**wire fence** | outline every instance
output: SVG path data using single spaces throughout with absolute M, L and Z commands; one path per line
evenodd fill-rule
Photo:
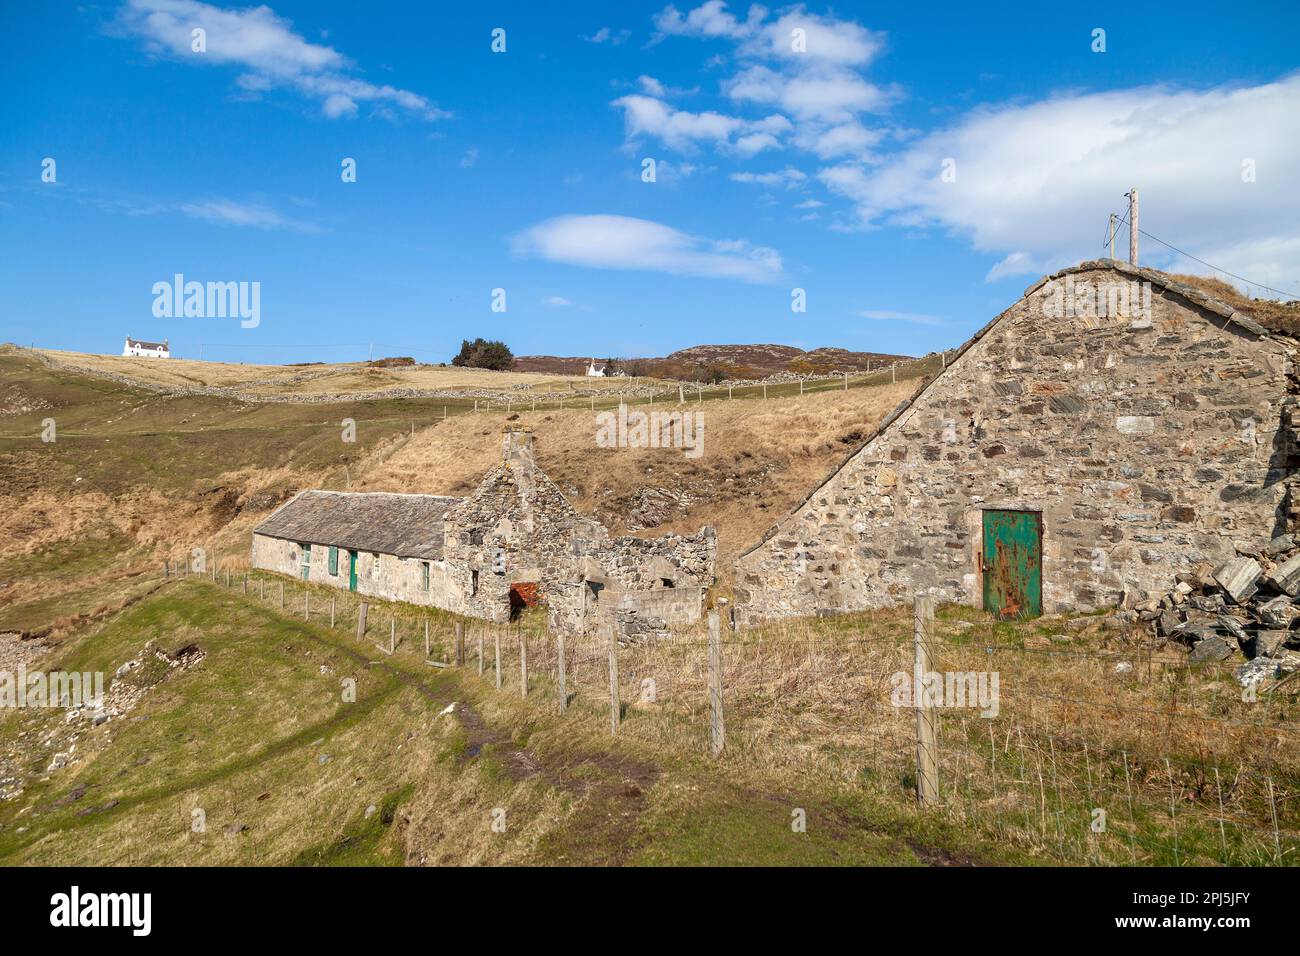
M 548 630 L 543 614 L 496 624 L 304 582 L 230 563 L 203 576 L 285 614 L 337 629 L 375 654 L 433 668 L 456 667 L 506 694 L 575 720 L 609 720 L 616 733 L 677 752 L 708 753 L 725 717 L 725 746 L 720 759 L 773 773 L 867 789 L 895 798 L 920 788 L 921 753 L 934 758 L 936 794 L 926 805 L 956 822 L 1058 861 L 1111 865 L 1293 865 L 1300 861 L 1300 727 L 1293 698 L 1280 693 L 1244 700 L 1227 667 L 1191 665 L 1184 655 L 1135 641 L 1117 648 L 1035 647 L 964 638 L 966 621 L 940 621 L 926 637 L 929 666 L 941 683 L 931 743 L 919 736 L 916 637 L 904 615 L 883 612 L 846 623 L 795 621 L 740 634 L 699 626 L 636 641 L 611 639 L 608 630 L 562 635 Z M 717 710 L 711 694 L 710 649 L 720 660 Z M 953 677 L 969 698 L 952 701 Z
M 622 404 L 629 408 L 679 410 L 715 401 L 795 399 L 821 393 L 881 387 L 892 383 L 915 380 L 936 374 L 948 363 L 948 351 L 904 362 L 898 362 L 867 372 L 802 377 L 788 381 L 739 385 L 670 383 L 658 382 L 651 386 L 630 384 L 626 392 L 610 386 L 570 393 L 536 392 L 527 387 L 514 392 L 473 397 L 463 389 L 436 389 L 414 395 L 407 389 L 334 396 L 299 404 L 305 410 L 380 402 L 400 405 L 404 414 L 387 413 L 384 417 L 363 420 L 367 426 L 387 426 L 397 431 L 431 427 L 452 418 L 470 414 L 578 410 L 594 412 L 616 410 Z M 158 430 L 116 427 L 113 434 L 143 437 L 224 432 L 251 432 L 326 429 L 337 432 L 337 422 L 331 421 L 282 422 L 248 422 Z M 59 429 L 59 438 L 89 439 L 102 437 L 102 431 L 73 428 Z M 0 433 L 0 438 L 43 440 L 40 432 Z M 250 401 L 281 402 L 297 396 L 248 395 Z M 94 374 L 95 369 L 79 369 Z

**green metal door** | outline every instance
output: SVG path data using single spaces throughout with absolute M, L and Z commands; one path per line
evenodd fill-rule
M 1042 614 L 1041 556 L 1042 550 L 1042 520 L 1039 512 L 985 510 L 983 514 L 982 553 L 983 607 L 1001 618 L 1033 618 Z
M 352 592 L 357 590 L 357 553 L 354 551 L 349 551 L 349 588 Z

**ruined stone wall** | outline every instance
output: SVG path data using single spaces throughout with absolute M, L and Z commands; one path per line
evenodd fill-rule
M 423 588 L 422 561 L 360 551 L 357 563 L 357 593 L 442 608 L 452 612 L 499 623 L 510 620 L 510 587 L 519 583 L 538 584 L 553 628 L 577 631 L 610 619 L 617 608 L 661 617 L 666 624 L 691 624 L 702 612 L 705 591 L 714 581 L 717 537 L 709 527 L 690 537 L 671 535 L 656 539 L 628 537 L 612 540 L 600 522 L 577 513 L 554 483 L 534 466 L 528 433 L 512 432 L 505 436 L 503 462 L 485 477 L 473 494 L 452 506 L 443 517 L 443 559 L 430 562 L 429 588 Z M 252 566 L 301 578 L 301 553 L 296 543 L 254 533 Z M 340 549 L 336 576 L 328 573 L 328 547 L 315 546 L 312 553 L 309 581 L 345 589 L 348 585 L 347 551 Z M 588 582 L 595 582 L 605 599 L 598 598 Z
M 576 513 L 550 479 L 535 471 L 526 471 L 518 465 L 501 465 L 461 504 L 448 511 L 444 519 L 444 558 L 467 579 L 478 571 L 478 592 L 471 595 L 472 586 L 464 587 L 465 600 L 464 613 L 490 620 L 509 619 L 509 585 L 516 583 L 537 583 L 547 604 L 572 602 L 580 561 L 587 553 L 608 547 L 608 534 L 599 523 Z
M 1044 611 L 1113 607 L 1124 591 L 1163 593 L 1176 572 L 1234 556 L 1234 544 L 1263 545 L 1279 525 L 1287 473 L 1279 425 L 1286 392 L 1287 351 L 1171 291 L 1153 288 L 1148 315 L 1051 317 L 1046 286 L 1010 308 L 897 418 L 737 563 L 738 621 L 894 606 L 925 590 L 944 600 L 980 605 L 982 586 L 979 558 L 983 509 L 1042 511 Z M 1111 284 L 1129 277 L 1102 268 L 1075 275 L 1075 283 Z
M 622 590 L 647 590 L 662 587 L 665 579 L 670 580 L 677 587 L 708 587 L 714 581 L 716 554 L 716 534 L 712 528 L 706 527 L 690 537 L 672 534 L 657 538 L 622 537 L 614 540 L 608 550 L 595 556 L 607 570 L 608 576 Z
M 688 625 L 699 620 L 704 611 L 707 589 L 699 586 L 683 586 L 672 588 L 661 588 L 650 590 L 617 592 L 613 597 L 616 612 L 632 612 L 643 621 L 658 621 L 670 627 Z

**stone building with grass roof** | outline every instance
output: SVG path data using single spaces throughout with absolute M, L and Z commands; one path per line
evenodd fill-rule
M 1111 607 L 1166 593 L 1177 575 L 1257 551 L 1296 522 L 1290 494 L 1298 460 L 1290 421 L 1294 405 L 1294 343 L 1220 300 L 1157 271 L 1102 259 L 1045 276 L 964 345 L 941 373 L 921 386 L 791 513 L 737 559 L 737 619 L 743 625 L 773 618 L 851 612 L 906 603 L 920 592 L 1010 616 Z

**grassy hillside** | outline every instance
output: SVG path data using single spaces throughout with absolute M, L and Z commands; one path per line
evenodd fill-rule
M 909 812 L 904 794 L 893 800 L 787 780 L 784 787 L 745 768 L 713 766 L 699 754 L 654 748 L 632 735 L 610 740 L 599 714 L 579 709 L 563 720 L 540 700 L 521 701 L 471 672 L 429 668 L 414 641 L 391 657 L 320 620 L 308 623 L 205 580 L 174 582 L 63 647 L 48 667 L 113 672 L 149 644 L 167 654 L 194 644 L 206 657 L 186 670 L 140 667 L 122 679 L 148 689 L 133 710 L 100 726 L 82 728 L 73 759 L 63 768 L 42 772 L 54 754 L 35 742 L 65 723 L 61 710 L 0 713 L 0 779 L 13 775 L 15 762 L 38 773 L 16 799 L 0 801 L 0 864 L 432 864 L 579 863 L 910 864 L 974 859 L 1015 860 L 1016 853 Z M 794 807 L 803 808 L 811 822 L 805 834 L 790 830 Z M 435 639 L 445 647 L 450 625 L 441 617 L 434 624 Z M 356 680 L 355 703 L 341 699 L 342 679 Z M 195 832 L 195 809 L 203 812 L 203 832 Z M 492 830 L 495 819 L 505 819 L 505 833 Z
M 994 653 L 1004 680 L 1000 715 L 989 721 L 963 711 L 940 715 L 940 807 L 922 810 L 915 802 L 913 711 L 891 705 L 889 675 L 911 666 L 907 611 L 778 625 L 727 639 L 724 652 L 726 747 L 720 760 L 706 757 L 707 712 L 701 634 L 688 631 L 663 644 L 619 649 L 622 726 L 611 736 L 603 653 L 580 638 L 569 643 L 569 712 L 558 714 L 554 645 L 538 616 L 496 631 L 470 622 L 465 667 L 430 667 L 423 650 L 423 624 L 429 622 L 433 662 L 451 660 L 453 617 L 405 605 L 371 602 L 371 633 L 357 639 L 355 597 L 259 573 L 248 580 L 175 579 L 96 626 L 78 628 L 43 663 L 47 669 L 116 671 L 126 660 L 141 659 L 108 695 L 130 688 L 136 703 L 100 726 L 43 710 L 0 711 L 0 864 L 657 864 L 752 864 L 1296 863 L 1300 774 L 1291 737 L 1266 730 L 1294 720 L 1294 693 L 1251 704 L 1240 701 L 1228 667 L 1188 667 L 1182 655 L 1146 653 L 1100 618 L 998 624 L 967 608 L 947 609 L 935 628 L 945 667 L 976 667 Z M 519 689 L 521 634 L 530 647 L 527 698 Z M 637 699 L 645 676 L 658 683 L 655 703 Z M 496 690 L 492 660 L 501 640 L 503 688 Z M 1097 807 L 1110 814 L 1104 830 L 1094 830 Z M 478 638 L 484 639 L 484 674 L 478 675 Z M 1139 667 L 1117 672 L 1114 660 L 1138 661 Z M 375 646 L 397 634 L 395 654 Z
M 463 494 L 496 461 L 501 427 L 522 422 L 536 427 L 539 460 L 579 508 L 598 516 L 616 532 L 692 531 L 707 523 L 719 529 L 724 578 L 732 556 L 755 539 L 846 455 L 851 445 L 898 402 L 933 363 L 908 366 L 893 385 L 887 372 L 853 379 L 847 391 L 838 383 L 819 383 L 800 398 L 798 384 L 762 389 L 703 389 L 689 395 L 686 410 L 704 411 L 705 454 L 692 460 L 675 451 L 595 448 L 595 412 L 616 407 L 620 395 L 536 402 L 525 392 L 512 392 L 491 407 L 470 392 L 434 398 L 389 398 L 321 403 L 247 402 L 225 397 L 168 394 L 44 362 L 27 350 L 5 347 L 0 356 L 0 538 L 9 544 L 0 560 L 0 630 L 38 631 L 117 604 L 131 596 L 131 576 L 200 547 L 225 558 L 246 554 L 250 527 L 303 487 Z M 167 363 L 104 357 L 103 366 L 186 380 L 247 383 L 248 368 L 182 362 L 172 371 L 154 369 Z M 302 369 L 270 369 L 265 388 Z M 355 421 L 355 442 L 344 442 L 343 420 Z M 41 441 L 46 421 L 53 419 L 56 441 Z M 323 373 L 351 376 L 355 367 L 330 366 Z M 675 389 L 669 406 L 660 398 L 653 408 L 677 410 Z M 370 370 L 383 375 L 409 372 L 402 368 Z

